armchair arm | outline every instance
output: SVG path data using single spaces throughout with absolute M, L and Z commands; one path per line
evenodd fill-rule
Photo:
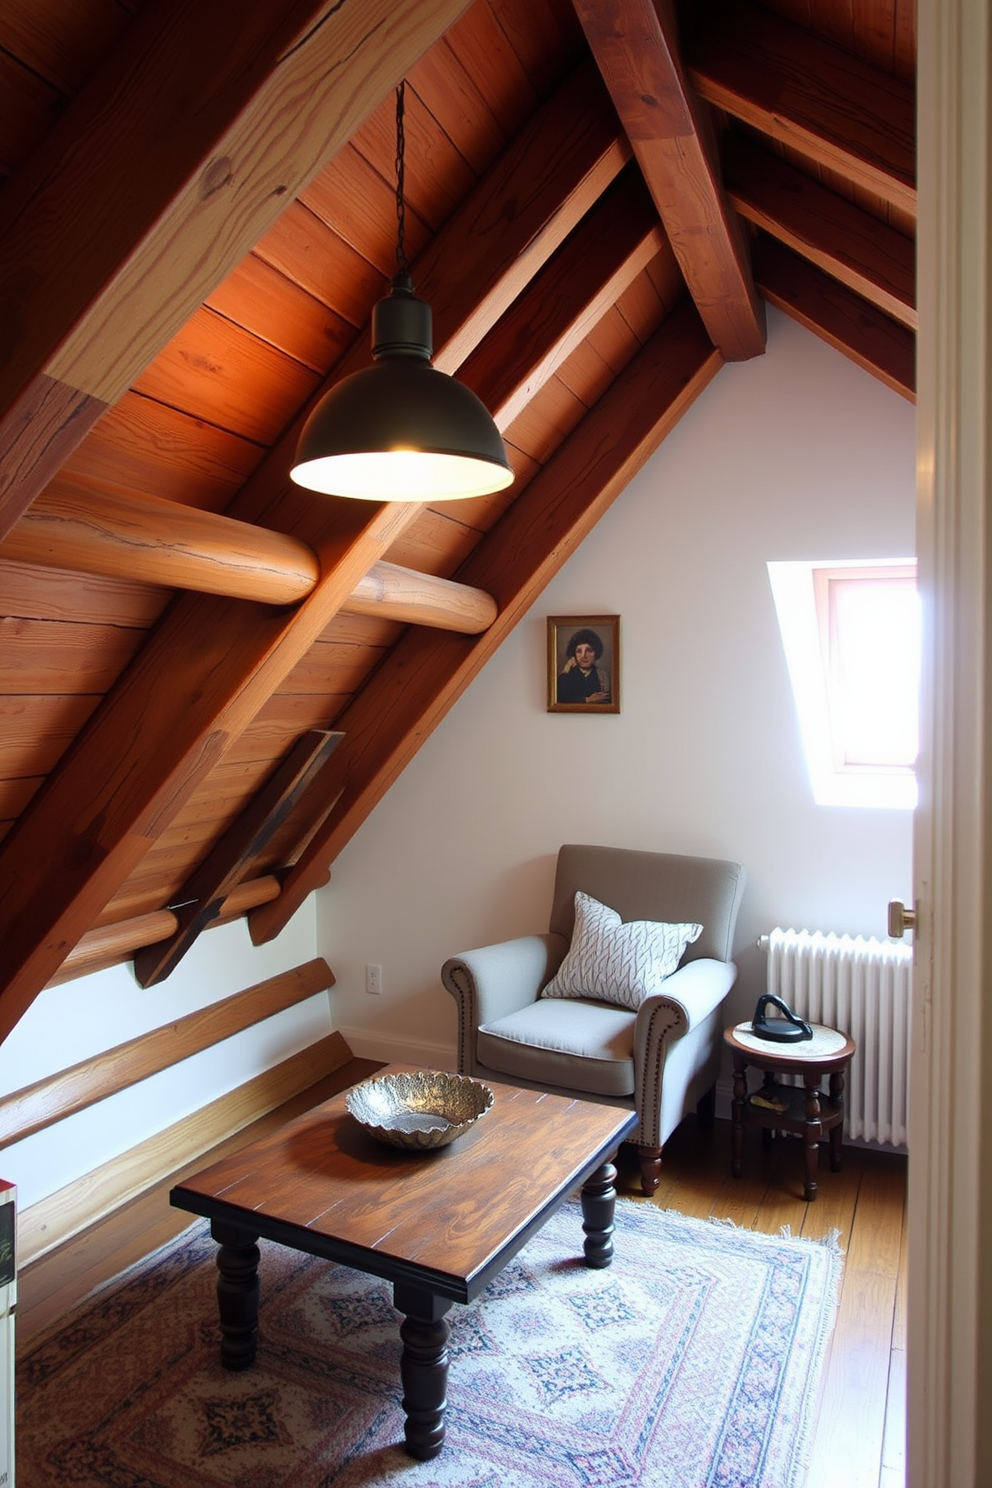
M 689 1105 L 695 1102 L 715 1081 L 719 1067 L 721 1026 L 720 1009 L 736 978 L 735 964 L 703 957 L 684 964 L 664 982 L 664 991 L 646 999 L 638 1011 L 634 1033 L 635 1103 L 641 1118 L 641 1131 L 636 1140 L 648 1146 L 661 1147 Z
M 458 1004 L 458 1068 L 463 1073 L 473 1073 L 476 1061 L 476 1032 L 479 1026 L 514 1012 L 535 1001 L 541 989 L 554 974 L 564 957 L 568 944 L 564 937 L 553 933 L 522 937 L 460 953 L 446 960 L 441 969 L 442 983 Z

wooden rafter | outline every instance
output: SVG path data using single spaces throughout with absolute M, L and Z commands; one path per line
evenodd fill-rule
M 505 315 L 498 344 L 486 339 L 462 366 L 460 374 L 482 400 L 501 429 L 505 429 L 665 243 L 665 235 L 644 185 L 631 164 L 610 190 L 605 193 Z M 535 367 L 533 349 L 538 343 L 549 348 L 543 360 Z
M 219 916 L 225 899 L 243 876 L 247 866 L 263 848 L 294 807 L 309 784 L 321 773 L 344 736 L 339 732 L 309 730 L 300 737 L 270 777 L 187 880 L 172 906 L 179 922 L 173 935 L 142 950 L 134 959 L 135 977 L 144 988 L 167 978 L 196 941 L 201 931 Z
M 322 578 L 291 614 L 203 595 L 183 595 L 163 616 L 134 662 L 104 701 L 64 760 L 0 847 L 0 935 L 6 946 L 0 993 L 0 1039 L 11 1028 L 212 767 L 321 633 L 374 563 L 421 512 L 419 505 L 316 501 L 287 480 L 297 432 L 294 426 L 271 452 L 228 511 L 230 515 L 297 534 L 317 552 Z M 416 283 L 430 286 L 432 265 L 472 258 L 478 278 L 440 286 L 432 300 L 442 353 L 449 361 L 473 349 L 460 327 L 469 320 L 480 337 L 520 291 L 622 167 L 627 157 L 596 74 L 586 84 L 582 126 L 574 128 L 572 81 L 564 86 L 568 113 L 552 102 L 522 131 L 523 141 L 497 164 L 413 267 Z M 52 883 L 46 865 L 55 857 L 64 869 Z M 477 286 L 486 286 L 485 313 L 479 313 Z M 353 364 L 347 356 L 335 376 Z M 367 335 L 360 356 L 367 359 Z
M 873 305 L 773 239 L 763 236 L 754 247 L 755 277 L 765 298 L 900 394 L 915 402 L 915 334 Z
M 913 331 L 918 327 L 915 300 L 915 242 L 855 204 L 837 195 L 781 158 L 756 146 L 739 134 L 730 134 L 725 143 L 725 178 L 730 199 L 741 214 Z
M 133 495 L 77 478 L 60 477 L 39 497 L 0 544 L 0 559 L 63 569 L 272 604 L 286 604 L 300 600 L 312 591 L 319 578 L 319 564 L 314 550 L 294 537 L 159 498 Z M 477 633 L 491 623 L 496 607 L 489 596 L 445 579 L 378 562 L 364 575 L 342 607 L 344 611 Z
M 764 311 L 753 283 L 745 238 L 723 192 L 715 147 L 705 114 L 694 101 L 682 71 L 674 16 L 665 0 L 574 0 L 575 7 L 696 305 L 713 342 L 726 360 L 741 360 L 764 352 Z
M 816 163 L 831 169 L 916 218 L 915 151 L 915 91 L 909 84 L 747 0 L 713 6 L 697 17 L 696 32 L 688 52 L 690 78 L 701 97 L 772 138 L 798 149 Z
M 279 899 L 252 912 L 248 920 L 253 941 L 260 944 L 277 934 L 315 886 L 326 880 L 327 867 L 526 610 L 722 365 L 693 306 L 686 301 L 666 321 L 472 555 L 458 576 L 464 580 L 483 579 L 500 604 L 500 615 L 486 635 L 475 640 L 447 635 L 409 633 L 390 655 L 368 685 L 337 721 L 346 734 L 347 783 L 339 802 L 288 875 Z
M 4 317 L 0 378 L 0 443 L 7 465 L 0 512 L 1 536 L 54 473 L 53 456 L 33 437 L 23 409 L 43 405 L 51 411 L 62 461 L 102 410 L 117 400 L 179 327 L 419 56 L 463 11 L 468 0 L 370 0 L 344 5 L 322 0 L 219 0 L 206 8 L 196 0 L 153 0 L 142 8 L 105 64 L 6 188 L 0 202 L 0 302 L 19 311 Z M 340 87 L 341 68 L 347 68 L 348 87 Z

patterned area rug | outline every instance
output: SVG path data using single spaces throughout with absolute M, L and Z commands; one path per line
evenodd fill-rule
M 614 1265 L 596 1272 L 581 1264 L 581 1217 L 576 1204 L 565 1205 L 472 1306 L 452 1308 L 447 1433 L 443 1452 L 434 1462 L 416 1463 L 403 1451 L 398 1326 L 388 1283 L 262 1241 L 262 1304 L 257 1362 L 247 1373 L 229 1373 L 219 1365 L 214 1294 L 214 1245 L 203 1222 L 112 1283 L 36 1346 L 18 1368 L 17 1481 L 20 1488 L 89 1484 L 128 1488 L 571 1488 L 797 1488 L 803 1480 L 821 1368 L 834 1316 L 842 1256 L 835 1245 L 760 1235 L 619 1200 Z

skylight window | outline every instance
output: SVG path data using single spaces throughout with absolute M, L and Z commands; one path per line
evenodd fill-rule
M 814 798 L 819 805 L 913 808 L 917 798 L 915 772 L 918 741 L 920 618 L 915 561 L 897 560 L 881 563 L 768 562 L 768 571 L 793 690 Z

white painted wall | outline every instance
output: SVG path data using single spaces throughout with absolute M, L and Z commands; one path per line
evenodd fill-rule
M 555 851 L 562 841 L 584 841 L 739 858 L 751 875 L 737 932 L 740 974 L 732 1008 L 748 1015 L 764 984 L 764 956 L 754 948 L 757 936 L 778 923 L 884 936 L 887 900 L 912 897 L 911 813 L 815 807 L 812 801 L 765 566 L 768 559 L 837 559 L 908 555 L 914 552 L 915 455 L 913 407 L 788 319 L 772 311 L 765 357 L 725 368 L 562 571 L 439 727 L 334 865 L 332 883 L 318 894 L 317 945 L 336 973 L 332 1015 L 356 1054 L 450 1064 L 454 1058 L 454 1005 L 438 981 L 447 954 L 547 925 Z M 623 712 L 592 717 L 546 713 L 546 615 L 621 615 Z M 366 962 L 382 964 L 384 991 L 378 999 L 364 992 Z
M 244 920 L 206 932 L 166 982 L 145 991 L 135 982 L 129 966 L 121 966 L 44 990 L 0 1047 L 0 1094 L 11 1092 L 309 960 L 315 956 L 314 902 L 312 896 L 277 939 L 262 947 L 252 947 Z M 19 1208 L 25 1208 L 332 1032 L 328 994 L 321 993 L 32 1137 L 0 1150 L 0 1176 L 17 1184 Z

